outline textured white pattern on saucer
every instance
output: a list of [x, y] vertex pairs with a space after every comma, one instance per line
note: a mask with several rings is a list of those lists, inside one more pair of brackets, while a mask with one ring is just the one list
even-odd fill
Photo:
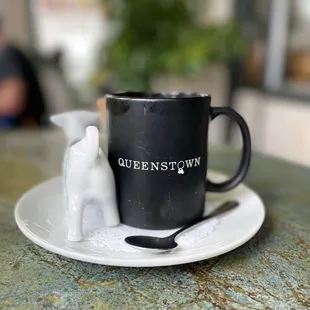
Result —
[[[145, 235], [163, 237], [172, 234], [175, 230], [164, 230], [159, 231], [155, 230], [145, 230], [131, 227], [122, 224], [116, 227], [108, 228], [104, 226], [104, 222], [101, 214], [92, 208], [88, 208], [85, 212], [84, 219], [84, 240], [89, 242], [95, 246], [105, 248], [114, 251], [137, 252], [141, 251], [129, 245], [124, 241], [125, 237], [132, 235]], [[216, 228], [219, 222], [218, 218], [213, 218], [196, 225], [178, 236], [177, 242], [182, 246], [186, 246], [206, 240], [205, 238], [211, 234]]]
[[[176, 240], [181, 244], [175, 250], [162, 253], [156, 253], [144, 250], [131, 251], [122, 249], [114, 250], [117, 242], [110, 244], [103, 240], [106, 232], [109, 240], [122, 239], [117, 233], [112, 237], [112, 231], [102, 228], [100, 221], [89, 221], [94, 216], [100, 218], [98, 210], [91, 208], [85, 210], [84, 225], [84, 233], [90, 239], [76, 243], [66, 241], [66, 227], [62, 195], [62, 179], [59, 177], [40, 184], [24, 194], [17, 204], [15, 210], [15, 219], [19, 228], [26, 237], [45, 249], [63, 256], [87, 262], [116, 266], [137, 267], [145, 267], [164, 266], [181, 264], [203, 260], [223, 254], [232, 250], [243, 244], [253, 237], [263, 223], [265, 212], [264, 206], [258, 195], [246, 186], [242, 184], [233, 190], [225, 193], [214, 194], [207, 193], [208, 200], [205, 209], [205, 215], [209, 214], [221, 204], [230, 200], [236, 200], [240, 203], [237, 207], [215, 219], [211, 219], [188, 231]], [[209, 170], [208, 177], [215, 182], [223, 182], [227, 177]], [[139, 230], [132, 228], [127, 228], [131, 230], [122, 232], [128, 234], [133, 229], [136, 235]], [[167, 231], [155, 232], [166, 235]], [[147, 232], [153, 235], [153, 230]], [[122, 242], [122, 247], [127, 245]]]

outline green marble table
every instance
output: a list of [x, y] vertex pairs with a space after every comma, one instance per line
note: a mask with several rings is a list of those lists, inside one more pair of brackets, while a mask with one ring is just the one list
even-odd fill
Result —
[[[310, 169], [255, 153], [246, 183], [259, 193], [266, 204], [267, 216], [263, 226], [254, 238], [236, 250], [216, 258], [191, 264], [160, 268], [123, 268], [95, 265], [72, 260], [50, 253], [28, 241], [17, 228], [13, 216], [14, 203], [25, 190], [43, 180], [59, 174], [64, 142], [62, 136], [55, 132], [37, 132], [0, 134], [0, 173], [1, 177], [0, 190], [0, 309], [133, 309], [302, 309], [310, 309]], [[238, 159], [238, 153], [231, 150], [213, 150], [209, 165], [225, 173], [232, 173]]]

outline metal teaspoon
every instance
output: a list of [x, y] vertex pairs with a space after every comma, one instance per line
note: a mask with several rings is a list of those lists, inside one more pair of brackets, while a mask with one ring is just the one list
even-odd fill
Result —
[[180, 233], [205, 220], [219, 215], [231, 210], [238, 206], [240, 204], [235, 200], [226, 202], [221, 205], [215, 210], [209, 214], [192, 222], [189, 224], [179, 229], [171, 235], [165, 237], [161, 237], [141, 235], [137, 235], [129, 236], [125, 238], [125, 242], [134, 247], [142, 249], [147, 249], [159, 251], [168, 251], [176, 248], [179, 244], [174, 240]]

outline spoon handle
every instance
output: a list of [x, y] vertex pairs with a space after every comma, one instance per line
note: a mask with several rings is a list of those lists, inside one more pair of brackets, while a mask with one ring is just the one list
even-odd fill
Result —
[[236, 201], [232, 200], [232, 201], [225, 202], [216, 209], [209, 214], [198, 219], [181, 228], [175, 232], [171, 235], [170, 234], [170, 238], [174, 238], [173, 239], [182, 232], [199, 223], [207, 219], [217, 216], [226, 212], [234, 208], [240, 204]]

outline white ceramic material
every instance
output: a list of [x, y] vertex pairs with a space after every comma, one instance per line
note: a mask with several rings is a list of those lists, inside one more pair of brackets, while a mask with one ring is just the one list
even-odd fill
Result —
[[[157, 254], [143, 250], [133, 249], [122, 240], [128, 235], [137, 234], [146, 234], [162, 236], [167, 235], [174, 231], [148, 231], [129, 227], [122, 224], [112, 228], [100, 228], [100, 222], [91, 221], [87, 223], [84, 216], [84, 231], [87, 236], [86, 240], [76, 243], [67, 241], [67, 232], [64, 220], [64, 208], [62, 204], [62, 183], [60, 177], [45, 182], [28, 191], [18, 202], [15, 209], [15, 218], [18, 226], [25, 236], [35, 243], [49, 251], [71, 258], [92, 263], [117, 266], [140, 267], [145, 267], [175, 265], [193, 262], [217, 256], [230, 251], [240, 246], [253, 237], [262, 225], [265, 215], [264, 205], [256, 193], [243, 184], [229, 192], [221, 194], [208, 193], [208, 201], [205, 212], [206, 215], [222, 203], [228, 200], [238, 200], [240, 205], [218, 219], [211, 219], [207, 231], [203, 226], [194, 228], [191, 232], [187, 232], [187, 236], [181, 235], [177, 240], [179, 245], [174, 251]], [[208, 177], [215, 182], [220, 182], [228, 178], [215, 172], [209, 171]], [[91, 218], [89, 212], [95, 212], [91, 215], [96, 218], [96, 209], [87, 207], [85, 213], [88, 213], [87, 219]], [[191, 242], [185, 241], [192, 238]]]
[[100, 113], [81, 110], [75, 110], [53, 115], [50, 119], [52, 123], [63, 129], [67, 139], [67, 146], [65, 152], [62, 166], [63, 174], [63, 185], [65, 189], [63, 197], [66, 210], [66, 216], [68, 229], [68, 240], [73, 241], [80, 241], [83, 239], [82, 228], [82, 217], [86, 205], [90, 203], [100, 205], [101, 209], [105, 214], [105, 224], [110, 227], [119, 224], [119, 217], [116, 204], [114, 176], [104, 152], [100, 149], [99, 144], [107, 152], [107, 144], [105, 140], [103, 147], [99, 137], [100, 137], [97, 127], [89, 127], [89, 134], [85, 138], [86, 128], [91, 125], [95, 125], [99, 128], [107, 129], [100, 121]]
[[99, 146], [99, 130], [94, 126], [89, 126], [86, 130], [86, 134], [84, 138], [69, 148], [65, 170], [65, 188], [67, 200], [67, 205], [68, 215], [67, 219], [68, 233], [68, 240], [76, 242], [83, 239], [82, 223], [85, 207], [89, 204], [96, 206], [102, 211], [104, 223], [107, 227], [113, 227], [120, 223], [116, 199], [116, 192], [114, 175], [106, 156]]
[[99, 121], [100, 117], [99, 113], [81, 110], [74, 111], [70, 111], [58, 114], [52, 115], [49, 120], [55, 125], [62, 128], [67, 139], [67, 146], [64, 154], [63, 165], [63, 172], [65, 169], [68, 151], [71, 146], [82, 139], [85, 135], [85, 131], [88, 126], [94, 125], [99, 126]]

